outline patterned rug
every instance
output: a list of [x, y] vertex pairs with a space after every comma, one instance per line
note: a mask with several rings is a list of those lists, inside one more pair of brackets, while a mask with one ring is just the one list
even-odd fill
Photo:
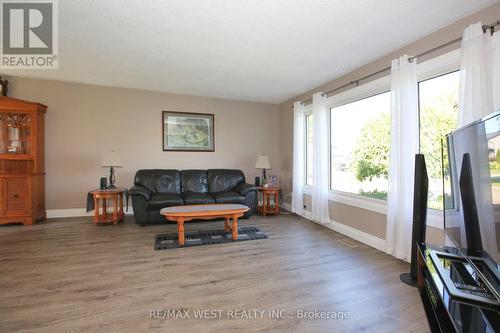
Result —
[[[231, 232], [227, 232], [222, 229], [218, 229], [214, 230], [209, 230], [189, 232], [185, 232], [185, 247], [229, 243], [233, 243]], [[159, 250], [179, 248], [178, 241], [178, 236], [176, 232], [172, 234], [159, 234], [155, 236], [155, 242], [154, 249]], [[238, 238], [236, 242], [242, 241], [263, 239], [267, 239], [269, 237], [257, 228], [253, 227], [243, 227], [238, 229]]]

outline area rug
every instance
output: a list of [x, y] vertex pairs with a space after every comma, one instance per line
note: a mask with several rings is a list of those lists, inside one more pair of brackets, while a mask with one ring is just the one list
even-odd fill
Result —
[[[222, 229], [217, 229], [215, 230], [206, 230], [190, 232], [185, 233], [185, 247], [191, 247], [196, 246], [217, 244], [232, 243], [232, 237], [231, 232], [227, 232]], [[159, 234], [155, 236], [155, 242], [154, 249], [159, 250], [179, 248], [178, 241], [178, 236], [176, 232], [171, 234]], [[238, 238], [235, 242], [251, 240], [266, 239], [269, 237], [259, 229], [255, 227], [243, 227], [238, 229]]]

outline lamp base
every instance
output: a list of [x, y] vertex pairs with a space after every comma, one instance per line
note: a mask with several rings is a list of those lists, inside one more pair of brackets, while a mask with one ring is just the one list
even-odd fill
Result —
[[114, 169], [112, 165], [110, 168], [109, 183], [111, 184], [106, 188], [110, 189], [114, 189], [116, 188], [114, 184], [116, 179], [114, 173]]

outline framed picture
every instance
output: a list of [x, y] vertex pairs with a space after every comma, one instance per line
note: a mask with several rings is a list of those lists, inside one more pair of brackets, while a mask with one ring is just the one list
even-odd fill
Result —
[[278, 177], [274, 175], [271, 175], [269, 179], [268, 183], [270, 187], [279, 187]]
[[168, 111], [162, 111], [162, 118], [163, 140], [163, 151], [196, 151], [215, 152], [214, 124], [214, 114], [192, 113]]

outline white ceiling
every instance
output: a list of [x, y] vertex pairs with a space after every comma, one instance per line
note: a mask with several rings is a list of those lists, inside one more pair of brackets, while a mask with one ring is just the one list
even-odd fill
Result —
[[277, 103], [282, 102], [348, 72], [495, 2], [491, 0], [361, 0], [356, 1], [336, 0], [327, 1], [295, 0], [190, 0], [108, 0], [104, 1], [86, 0], [59, 0], [59, 70], [19, 71], [2, 71], [12, 75], [186, 94]]

